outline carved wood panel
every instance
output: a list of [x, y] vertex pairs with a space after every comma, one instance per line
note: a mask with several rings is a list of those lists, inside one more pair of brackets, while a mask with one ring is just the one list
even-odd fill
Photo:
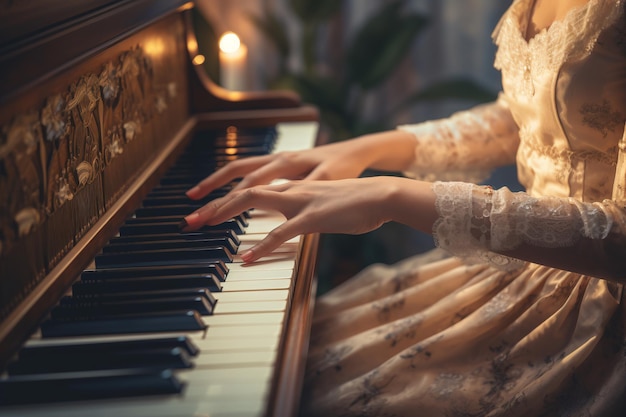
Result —
[[[173, 15], [89, 59], [70, 71], [59, 75], [38, 86], [39, 91], [17, 101], [17, 105], [7, 104], [0, 109], [4, 123], [0, 125], [0, 319], [52, 268], [113, 203], [141, 168], [180, 127], [188, 116], [185, 42], [182, 22], [179, 15]], [[15, 108], [20, 110], [6, 118]]]

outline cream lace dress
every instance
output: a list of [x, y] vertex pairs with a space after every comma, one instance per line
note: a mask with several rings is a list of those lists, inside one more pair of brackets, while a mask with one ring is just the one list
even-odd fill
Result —
[[[623, 0], [591, 0], [527, 42], [524, 36], [533, 0], [515, 0], [493, 34], [498, 47], [496, 66], [503, 74], [503, 92], [495, 102], [438, 121], [398, 127], [416, 134], [416, 156], [411, 176], [441, 181], [434, 183], [440, 217], [434, 228], [436, 245], [455, 256], [428, 262], [418, 256], [393, 266], [374, 265], [317, 301], [304, 394], [303, 414], [314, 416], [624, 416], [626, 381], [626, 317], [619, 276], [611, 281], [497, 255], [524, 245], [564, 250], [573, 257], [583, 256], [623, 272], [626, 268], [626, 215], [624, 191], [626, 180], [626, 141], [623, 137], [626, 117], [626, 20]], [[473, 185], [497, 165], [517, 162], [519, 179], [528, 191], [519, 193]]]

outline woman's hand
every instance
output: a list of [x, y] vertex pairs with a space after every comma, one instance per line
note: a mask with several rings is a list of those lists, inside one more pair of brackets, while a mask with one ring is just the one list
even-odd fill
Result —
[[272, 185], [263, 185], [250, 188], [235, 190], [224, 197], [210, 202], [185, 218], [186, 224], [185, 231], [195, 230], [206, 224], [213, 225], [221, 223], [246, 210], [253, 208], [274, 210], [283, 214], [287, 220], [281, 225], [272, 231], [259, 243], [241, 255], [244, 262], [252, 262], [268, 254], [286, 241], [300, 234], [315, 233], [335, 233], [360, 234], [376, 229], [384, 223], [391, 220], [399, 221], [422, 230], [430, 231], [436, 215], [434, 208], [434, 197], [429, 184], [398, 177], [373, 177], [371, 178], [349, 179], [333, 181], [295, 181]]
[[242, 178], [235, 190], [244, 189], [258, 185], [267, 184], [276, 179], [301, 180], [329, 180], [353, 178], [357, 177], [367, 168], [386, 170], [401, 170], [410, 164], [414, 156], [415, 140], [411, 134], [400, 131], [390, 131], [377, 134], [364, 136], [353, 140], [335, 143], [297, 152], [288, 152], [249, 158], [233, 161], [206, 178], [187, 192], [187, 196], [193, 199], [200, 199], [214, 190], [238, 178]]

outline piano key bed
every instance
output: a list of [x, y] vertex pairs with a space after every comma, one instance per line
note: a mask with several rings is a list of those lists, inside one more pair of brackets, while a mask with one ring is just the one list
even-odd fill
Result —
[[316, 123], [283, 123], [272, 129], [227, 129], [225, 134], [198, 135], [175, 164], [94, 260], [94, 266], [83, 272], [70, 291], [52, 310], [39, 329], [20, 351], [0, 380], [0, 416], [243, 416], [262, 416], [266, 412], [293, 291], [298, 252], [303, 238], [297, 237], [284, 244], [270, 256], [250, 265], [243, 265], [239, 255], [284, 220], [280, 214], [253, 210], [220, 225], [191, 233], [180, 233], [178, 226], [183, 216], [211, 199], [228, 192], [228, 187], [213, 193], [200, 203], [186, 199], [184, 192], [216, 168], [235, 158], [313, 146], [317, 131]]

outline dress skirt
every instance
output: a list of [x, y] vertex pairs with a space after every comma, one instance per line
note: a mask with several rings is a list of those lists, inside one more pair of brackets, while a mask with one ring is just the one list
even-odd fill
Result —
[[302, 416], [451, 417], [492, 416], [623, 416], [622, 406], [626, 384], [625, 317], [620, 284], [530, 263], [515, 272], [505, 272], [488, 265], [467, 265], [457, 258], [445, 258], [433, 261], [433, 253], [411, 258], [393, 266], [374, 265], [317, 300], [303, 398]]

